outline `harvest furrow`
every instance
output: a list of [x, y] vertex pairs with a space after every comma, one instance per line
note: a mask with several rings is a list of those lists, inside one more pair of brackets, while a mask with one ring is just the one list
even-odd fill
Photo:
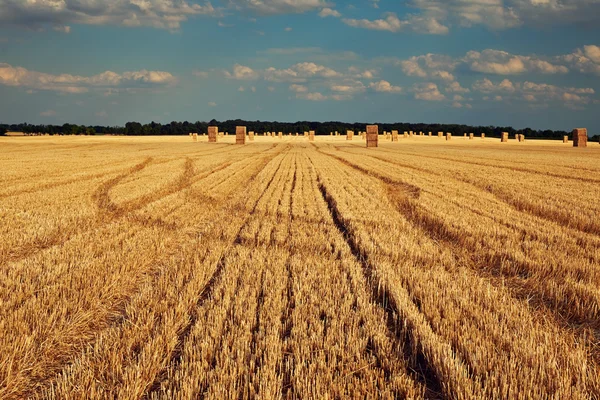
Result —
[[[367, 195], [364, 188], [355, 185], [350, 173], [324, 158], [319, 156], [318, 162], [327, 192], [335, 199], [338, 210], [344, 215], [344, 209], [354, 217], [344, 225], [351, 227], [361, 249], [378, 260], [373, 266], [381, 277], [381, 284], [402, 307], [398, 307], [399, 312], [412, 310], [427, 318], [432, 330], [440, 336], [425, 342], [424, 352], [445, 384], [452, 381], [454, 387], [443, 387], [449, 397], [491, 396], [505, 381], [518, 392], [522, 390], [547, 390], [552, 394], [565, 393], [572, 397], [586, 398], [595, 387], [588, 370], [589, 359], [582, 369], [579, 363], [585, 358], [585, 348], [580, 346], [567, 334], [550, 325], [538, 322], [529, 311], [510, 299], [502, 288], [495, 289], [490, 283], [457, 265], [451, 253], [424, 238], [399, 218], [389, 219], [381, 226], [364, 225], [358, 215], [366, 215], [367, 210], [360, 210], [340, 196], [341, 182], [349, 182], [342, 187], [355, 199], [360, 192], [370, 198], [361, 204], [368, 205], [371, 219], [385, 209], [385, 215], [392, 215], [387, 205], [369, 194], [385, 189], [372, 187]], [[529, 381], [522, 379], [511, 364], [521, 356], [534, 361], [540, 378], [552, 385], [531, 387]], [[485, 368], [479, 360], [498, 336], [503, 338], [503, 354], [487, 358], [497, 366]], [[526, 355], [529, 341], [537, 342], [545, 337], [547, 356]], [[556, 365], [548, 359], [555, 359], [570, 372], [571, 378], [567, 379], [564, 373], [557, 375]], [[433, 335], [424, 333], [422, 325], [413, 327], [413, 331], [420, 330], [418, 337], [421, 341]], [[423, 256], [413, 255], [409, 247], [430, 249]], [[443, 308], [435, 296], [437, 292], [448, 293]], [[381, 235], [384, 231], [397, 237], [391, 247], [382, 247], [392, 239]], [[441, 350], [449, 344], [457, 355], [449, 356]], [[581, 356], [575, 358], [564, 348], [577, 349]], [[447, 368], [451, 359], [463, 366]], [[408, 298], [418, 299], [416, 305], [406, 302]], [[407, 312], [403, 317], [415, 319], [412, 312]], [[360, 181], [362, 186], [370, 186], [364, 177]], [[501, 315], [512, 315], [507, 320], [497, 319]], [[523, 331], [523, 325], [536, 326]], [[504, 332], [501, 337], [495, 330], [499, 328]], [[452, 377], [445, 374], [454, 370]], [[543, 378], [545, 373], [554, 378]], [[404, 229], [393, 228], [397, 224]], [[426, 264], [419, 268], [424, 259]], [[501, 396], [509, 396], [508, 391]], [[460, 376], [471, 377], [466, 380]], [[457, 329], [459, 321], [462, 327]]]

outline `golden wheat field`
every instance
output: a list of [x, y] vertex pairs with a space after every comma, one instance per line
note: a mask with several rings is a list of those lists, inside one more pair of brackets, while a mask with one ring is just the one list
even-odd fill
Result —
[[536, 141], [500, 143], [500, 139], [446, 140], [435, 137], [415, 137], [392, 143], [380, 136], [378, 148], [367, 149], [361, 137], [318, 137], [314, 143], [303, 137], [256, 137], [255, 142], [235, 146], [235, 136], [222, 137], [216, 145], [186, 137], [0, 137], [0, 399], [388, 399], [411, 398], [475, 399], [600, 399], [600, 146], [593, 142], [584, 150], [562, 142]]

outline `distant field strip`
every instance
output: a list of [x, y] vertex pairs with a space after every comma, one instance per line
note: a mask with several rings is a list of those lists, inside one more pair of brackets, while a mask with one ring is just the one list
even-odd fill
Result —
[[324, 398], [389, 399], [600, 399], [600, 148], [577, 149], [555, 142], [500, 143], [491, 139], [451, 141], [419, 136], [393, 143], [380, 138], [379, 147], [366, 149], [359, 136], [348, 142], [344, 138], [262, 137], [242, 146], [231, 135], [211, 144], [186, 137], [29, 137], [0, 138], [0, 368], [0, 399], [191, 399], [320, 399]]

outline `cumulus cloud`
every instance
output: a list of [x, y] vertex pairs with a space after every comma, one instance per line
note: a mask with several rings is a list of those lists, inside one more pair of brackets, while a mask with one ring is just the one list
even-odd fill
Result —
[[463, 61], [474, 71], [493, 74], [506, 75], [518, 74], [526, 72], [534, 72], [546, 74], [568, 73], [568, 68], [561, 65], [556, 65], [541, 59], [536, 56], [528, 56], [514, 55], [504, 51], [487, 49], [481, 52], [469, 51]]
[[402, 92], [402, 88], [401, 87], [390, 84], [390, 82], [383, 80], [378, 81], [380, 82], [373, 82], [369, 84], [369, 88], [377, 92], [392, 93], [398, 93]]
[[446, 99], [445, 95], [440, 92], [437, 84], [430, 82], [426, 83], [420, 83], [413, 85], [412, 92], [413, 90], [416, 99], [430, 101], [442, 101]]
[[292, 91], [298, 93], [303, 93], [308, 92], [308, 88], [305, 86], [303, 85], [293, 84], [288, 88]]
[[430, 34], [448, 34], [448, 28], [440, 23], [437, 19], [429, 17], [414, 15], [408, 15], [406, 19], [402, 20], [398, 18], [397, 14], [391, 12], [383, 14], [383, 18], [374, 20], [364, 19], [350, 19], [346, 18], [342, 19], [344, 23], [352, 27], [383, 31], [395, 32], [399, 32], [403, 30], [410, 30], [417, 33]]
[[509, 101], [522, 99], [528, 102], [538, 102], [544, 104], [551, 102], [559, 102], [570, 108], [593, 103], [591, 96], [595, 94], [595, 90], [591, 88], [562, 87], [545, 83], [537, 83], [529, 81], [515, 83], [505, 79], [496, 84], [486, 78], [476, 81], [473, 85], [473, 90], [487, 94], [497, 94], [493, 97], [486, 96], [483, 100], [490, 99], [497, 101]]
[[327, 96], [324, 95], [319, 92], [314, 92], [310, 93], [297, 93], [296, 96], [297, 98], [312, 101], [322, 101], [327, 100]]
[[229, 3], [232, 8], [242, 11], [249, 11], [257, 14], [266, 15], [287, 14], [302, 13], [313, 10], [328, 8], [332, 5], [331, 3], [323, 0], [229, 0]]
[[258, 79], [259, 73], [255, 71], [252, 68], [237, 64], [233, 68], [233, 72], [225, 71], [225, 76], [231, 79], [242, 80], [251, 80]]
[[587, 73], [600, 75], [600, 46], [594, 45], [586, 45], [581, 49], [577, 49], [572, 53], [558, 58], [569, 64], [568, 65], [573, 69], [581, 73]]
[[438, 79], [448, 81], [452, 81], [455, 79], [453, 74], [449, 71], [453, 71], [460, 62], [448, 56], [428, 53], [424, 55], [410, 57], [409, 59], [396, 62], [407, 76], [413, 76], [423, 78]]
[[264, 80], [275, 82], [304, 82], [310, 78], [320, 77], [321, 78], [332, 78], [340, 76], [340, 73], [330, 68], [310, 62], [305, 62], [301, 63], [298, 63], [286, 69], [279, 69], [272, 67], [270, 67], [263, 71]]
[[[471, 50], [461, 57], [453, 57], [437, 54], [428, 54], [411, 57], [405, 60], [396, 61], [396, 65], [400, 66], [406, 75], [430, 80], [432, 79], [450, 82], [456, 80], [455, 73], [468, 69], [476, 72], [499, 75], [515, 75], [528, 73], [545, 74], [563, 74], [570, 71], [564, 64], [567, 57], [572, 64], [579, 63], [584, 71], [594, 71], [592, 59], [584, 55], [584, 51], [580, 51], [581, 54], [555, 58], [551, 62], [546, 58], [535, 55], [514, 55], [504, 51], [487, 49], [480, 52]], [[594, 54], [594, 49], [586, 45], [588, 53]], [[600, 64], [596, 65], [600, 72]]]
[[445, 91], [451, 93], [466, 93], [470, 92], [470, 90], [461, 86], [460, 83], [455, 81], [451, 83], [446, 87]]
[[26, 88], [32, 90], [48, 90], [65, 93], [84, 93], [92, 89], [105, 89], [111, 91], [117, 91], [121, 89], [147, 88], [174, 84], [177, 80], [171, 73], [163, 71], [152, 71], [144, 70], [119, 73], [108, 71], [92, 76], [82, 76], [67, 74], [56, 75], [34, 71], [21, 67], [14, 67], [8, 64], [0, 63], [0, 84]]
[[409, 4], [413, 7], [420, 10], [423, 16], [431, 17], [443, 22], [458, 26], [467, 27], [482, 25], [494, 30], [507, 29], [527, 24], [542, 27], [558, 25], [568, 25], [572, 26], [576, 23], [593, 25], [597, 20], [596, 16], [600, 14], [600, 2], [595, 0], [448, 0], [412, 0]]
[[485, 93], [498, 92], [502, 92], [511, 93], [516, 91], [515, 86], [510, 80], [506, 79], [502, 80], [499, 84], [494, 84], [489, 78], [485, 78], [477, 81], [472, 86], [473, 90]]
[[336, 10], [329, 8], [323, 8], [318, 14], [319, 16], [323, 18], [328, 17], [334, 17], [338, 18], [341, 17], [341, 14]]
[[109, 2], [101, 0], [0, 0], [0, 22], [4, 24], [12, 24], [21, 25], [38, 29], [47, 25], [68, 33], [69, 24], [112, 25], [128, 26], [132, 27], [143, 26], [173, 30], [179, 29], [181, 23], [187, 20], [190, 16], [201, 15], [217, 15], [218, 11], [208, 2], [202, 5], [182, 0], [114, 0]]

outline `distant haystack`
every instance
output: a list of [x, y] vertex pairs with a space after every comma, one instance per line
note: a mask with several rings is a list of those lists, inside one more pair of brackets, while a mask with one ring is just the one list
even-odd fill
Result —
[[587, 133], [587, 129], [585, 128], [577, 128], [572, 131], [573, 139], [573, 146], [576, 147], [587, 147], [587, 142], [588, 138]]
[[366, 144], [368, 148], [371, 147], [378, 147], [378, 126], [376, 125], [367, 125], [366, 132], [366, 137], [367, 141]]
[[213, 143], [217, 142], [218, 128], [217, 126], [209, 126], [208, 129], [208, 141], [209, 143]]
[[240, 145], [244, 145], [245, 144], [246, 134], [246, 126], [236, 126], [236, 144]]

